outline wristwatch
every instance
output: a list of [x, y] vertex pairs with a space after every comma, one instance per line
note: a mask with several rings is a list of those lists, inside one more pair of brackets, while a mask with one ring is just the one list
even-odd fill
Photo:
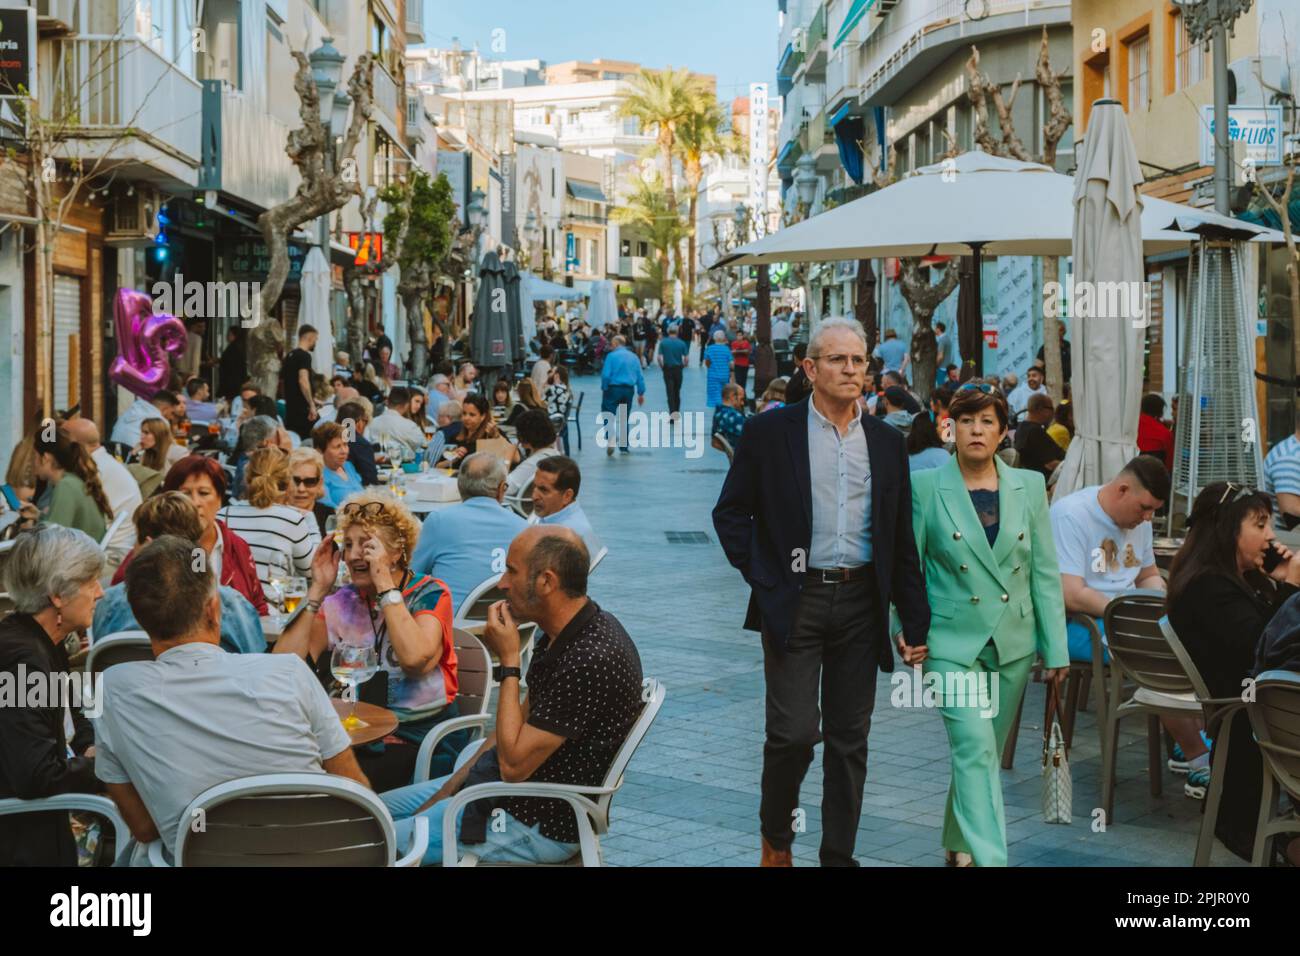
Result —
[[400, 590], [396, 588], [391, 588], [379, 594], [378, 603], [381, 607], [402, 603], [403, 598]]
[[503, 666], [498, 664], [493, 666], [493, 679], [499, 684], [511, 676], [520, 681], [522, 675], [521, 668], [512, 666]]

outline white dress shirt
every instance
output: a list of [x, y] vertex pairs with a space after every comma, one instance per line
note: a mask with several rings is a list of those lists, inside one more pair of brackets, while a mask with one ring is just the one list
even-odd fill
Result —
[[418, 456], [427, 443], [423, 430], [417, 423], [388, 408], [384, 413], [376, 417], [367, 427], [365, 437], [377, 446], [381, 447], [388, 441], [396, 441], [405, 447], [412, 455]]
[[100, 444], [91, 455], [99, 471], [101, 482], [115, 519], [124, 512], [128, 517], [118, 528], [106, 548], [112, 558], [119, 562], [136, 544], [136, 533], [131, 517], [142, 502], [142, 497], [139, 486], [127, 468], [113, 457], [104, 446]]
[[811, 542], [807, 565], [811, 568], [841, 568], [862, 566], [872, 560], [871, 524], [871, 469], [864, 429], [860, 418], [855, 414], [845, 435], [841, 436], [838, 429], [817, 410], [814, 400], [809, 399], [808, 434], [812, 508]]

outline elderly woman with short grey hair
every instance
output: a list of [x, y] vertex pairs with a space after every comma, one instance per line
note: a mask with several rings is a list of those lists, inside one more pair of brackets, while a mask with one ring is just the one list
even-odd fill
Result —
[[[80, 701], [67, 697], [69, 662], [63, 643], [70, 634], [90, 626], [95, 605], [104, 593], [99, 582], [106, 561], [97, 544], [81, 530], [46, 524], [19, 537], [4, 568], [4, 583], [17, 610], [0, 622], [0, 675], [26, 692], [15, 704], [0, 707], [0, 798], [32, 799], [66, 793], [91, 793], [97, 789], [93, 760], [93, 730], [79, 709]], [[77, 866], [77, 850], [66, 812], [49, 812], [0, 817], [0, 866]], [[72, 704], [74, 734], [69, 746], [64, 727], [64, 701]], [[41, 698], [31, 696], [40, 687]]]

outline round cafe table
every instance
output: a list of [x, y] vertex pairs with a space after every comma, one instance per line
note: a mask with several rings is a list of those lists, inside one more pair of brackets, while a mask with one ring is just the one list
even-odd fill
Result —
[[[360, 701], [356, 705], [356, 716], [368, 725], [347, 731], [354, 747], [370, 743], [379, 740], [393, 732], [398, 727], [398, 720], [395, 712], [379, 706]], [[341, 721], [346, 718], [351, 708], [351, 703], [334, 697], [330, 699]]]

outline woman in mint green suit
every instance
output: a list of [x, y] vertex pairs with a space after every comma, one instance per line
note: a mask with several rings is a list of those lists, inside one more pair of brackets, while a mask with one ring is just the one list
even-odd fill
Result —
[[992, 386], [971, 384], [957, 391], [949, 410], [956, 453], [945, 466], [912, 473], [913, 521], [931, 607], [931, 622], [924, 665], [926, 687], [935, 686], [950, 743], [952, 768], [942, 839], [951, 865], [1006, 866], [1007, 860], [1004, 807], [999, 772], [1001, 754], [1036, 655], [1043, 657], [1050, 679], [1062, 680], [1068, 668], [1065, 609], [1043, 478], [1039, 473], [1009, 467], [994, 454], [1007, 431], [1008, 415], [1005, 401]]

